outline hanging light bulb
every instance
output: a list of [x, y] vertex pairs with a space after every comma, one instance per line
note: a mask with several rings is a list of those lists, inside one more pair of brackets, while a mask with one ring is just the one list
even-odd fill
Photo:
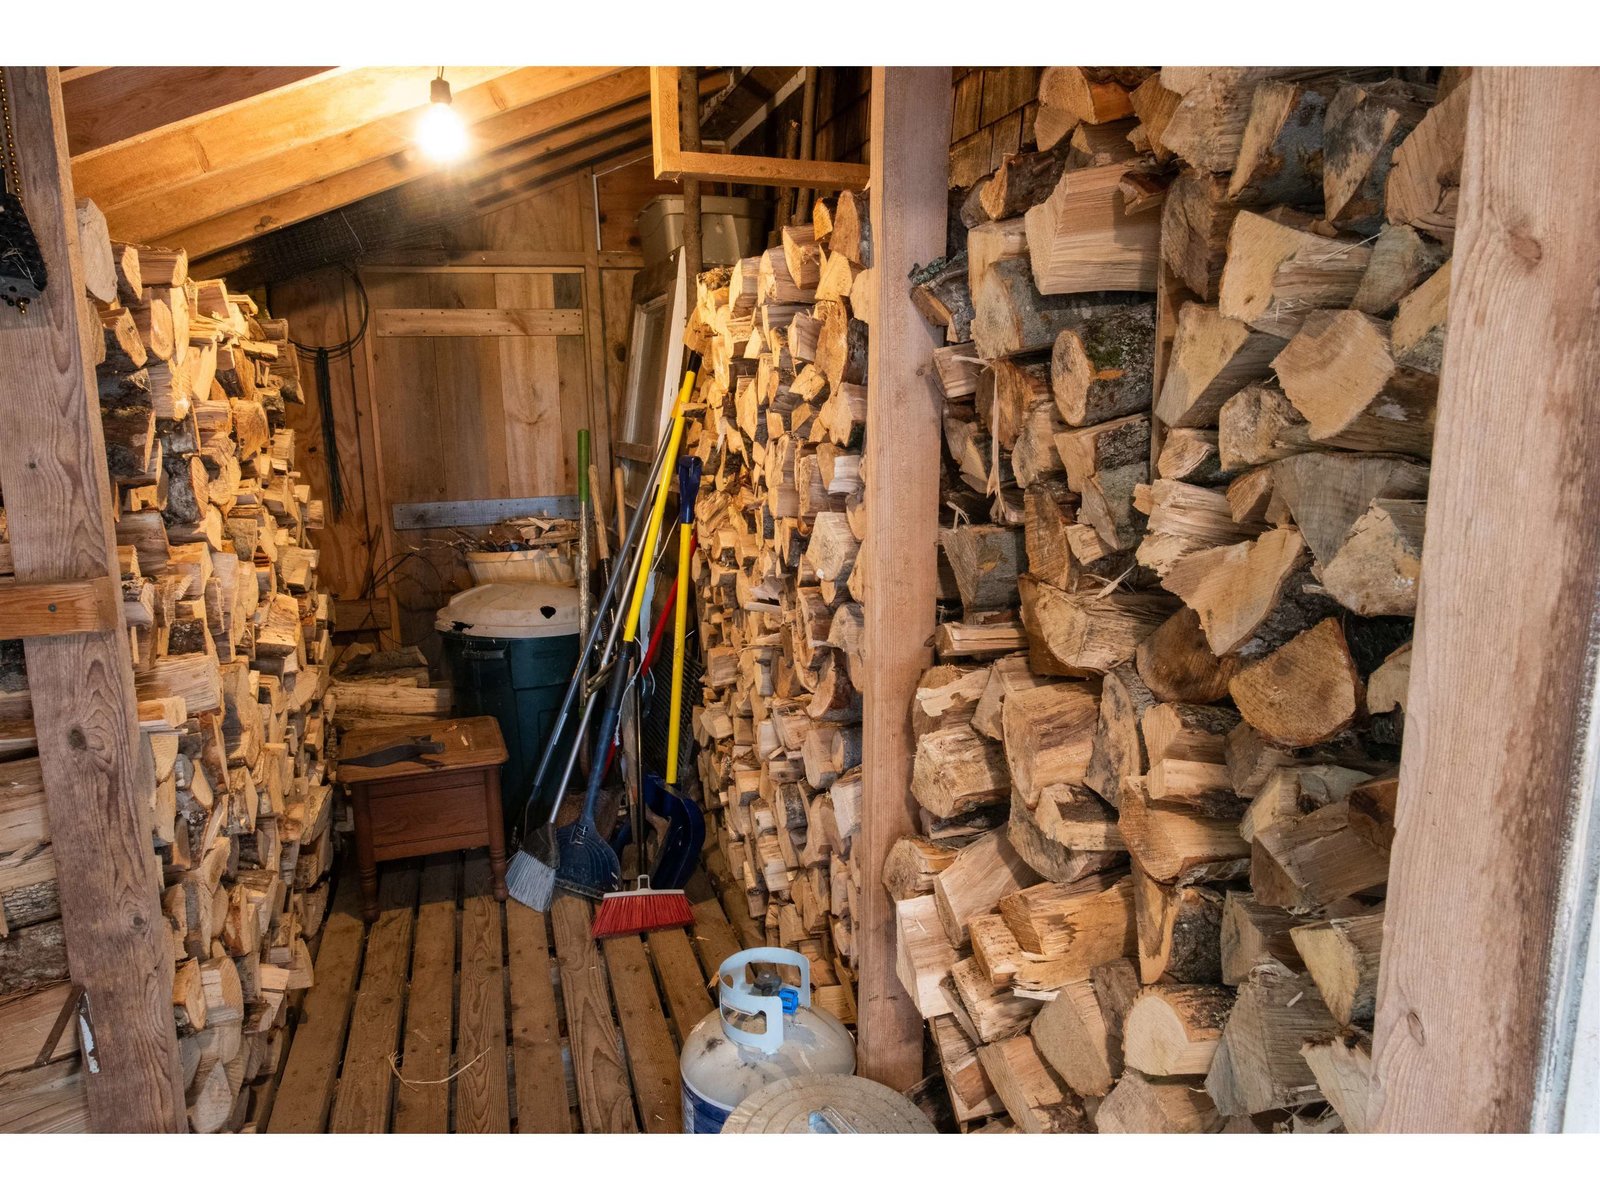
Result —
[[467, 132], [461, 116], [453, 110], [450, 86], [446, 80], [441, 66], [438, 76], [430, 82], [430, 103], [417, 124], [416, 140], [423, 152], [434, 161], [443, 163], [456, 161], [464, 155], [468, 146]]

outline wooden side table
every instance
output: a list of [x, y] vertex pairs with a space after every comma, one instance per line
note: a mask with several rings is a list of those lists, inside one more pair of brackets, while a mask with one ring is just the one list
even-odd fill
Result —
[[349, 789], [353, 806], [363, 914], [368, 923], [378, 918], [377, 867], [378, 862], [462, 849], [488, 847], [496, 899], [505, 900], [505, 839], [500, 796], [500, 768], [508, 756], [497, 722], [488, 716], [384, 726], [351, 734], [340, 744], [341, 759], [359, 757], [418, 736], [442, 743], [444, 749], [422, 761], [405, 761], [377, 767], [339, 766], [339, 779]]

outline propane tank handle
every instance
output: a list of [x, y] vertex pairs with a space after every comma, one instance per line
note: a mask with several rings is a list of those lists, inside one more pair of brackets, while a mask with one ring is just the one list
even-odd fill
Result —
[[750, 1016], [761, 1015], [765, 1021], [762, 1033], [753, 1033], [739, 1029], [728, 1022], [724, 1014], [722, 1022], [725, 1034], [731, 1042], [770, 1054], [776, 1052], [783, 1043], [783, 1000], [780, 995], [762, 996], [750, 991], [744, 977], [744, 968], [752, 964], [790, 965], [799, 969], [801, 976], [799, 1003], [801, 1007], [809, 1007], [811, 998], [809, 961], [803, 954], [783, 948], [756, 947], [731, 956], [722, 963], [718, 970], [719, 987], [719, 1008]]

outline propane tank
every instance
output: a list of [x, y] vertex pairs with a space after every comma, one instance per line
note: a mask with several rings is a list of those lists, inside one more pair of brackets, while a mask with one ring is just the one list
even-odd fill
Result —
[[[810, 961], [800, 953], [781, 948], [757, 947], [729, 957], [719, 966], [718, 1010], [704, 1017], [686, 1038], [681, 1058], [683, 1125], [685, 1133], [718, 1133], [731, 1112], [744, 1098], [774, 1080], [807, 1075], [852, 1075], [855, 1067], [854, 1042], [847, 1028], [830, 1014], [810, 1008]], [[799, 989], [781, 985], [775, 968], [780, 965], [794, 966], [801, 972]], [[757, 966], [755, 982], [746, 981], [746, 966]]]

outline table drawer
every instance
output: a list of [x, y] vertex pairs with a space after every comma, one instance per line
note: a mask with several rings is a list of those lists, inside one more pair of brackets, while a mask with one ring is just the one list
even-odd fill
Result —
[[368, 793], [369, 820], [373, 845], [378, 848], [416, 842], [477, 836], [486, 839], [489, 823], [484, 787], [481, 778], [452, 786], [436, 786], [421, 790], [414, 785], [407, 793], [381, 796]]

